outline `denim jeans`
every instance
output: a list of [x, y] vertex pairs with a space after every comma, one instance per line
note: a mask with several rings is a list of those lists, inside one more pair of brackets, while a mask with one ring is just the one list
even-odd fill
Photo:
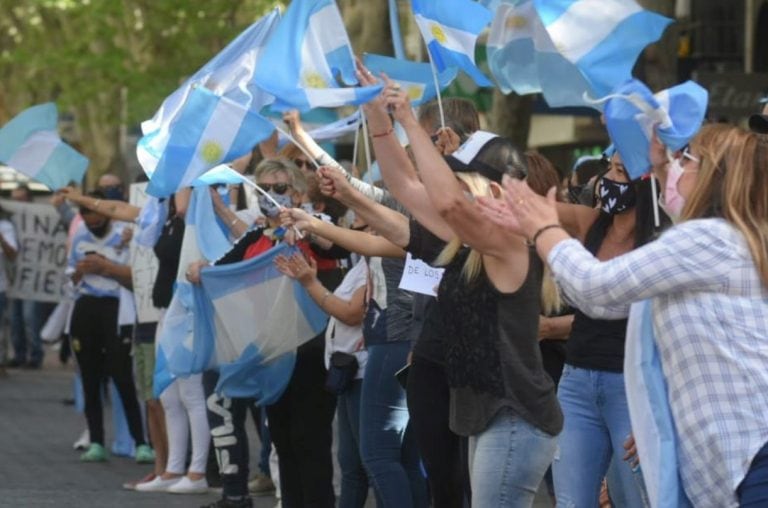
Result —
[[558, 449], [553, 465], [554, 481], [558, 507], [597, 507], [601, 483], [612, 461], [612, 474], [608, 475], [609, 493], [615, 506], [634, 508], [643, 506], [644, 493], [641, 473], [638, 468], [635, 472], [623, 458], [625, 451], [622, 445], [631, 433], [631, 428], [625, 392], [624, 377], [622, 373], [583, 369], [566, 364], [558, 388], [558, 397], [564, 416], [564, 428], [560, 436]]
[[360, 401], [362, 390], [362, 379], [355, 379], [345, 391], [338, 396], [337, 403], [338, 438], [338, 459], [341, 471], [341, 491], [338, 508], [362, 508], [366, 502], [369, 486], [367, 473], [362, 463], [359, 446], [360, 408]]
[[412, 432], [407, 432], [409, 418], [405, 392], [393, 375], [405, 365], [410, 348], [410, 341], [386, 343], [368, 346], [368, 359], [363, 382], [360, 409], [360, 449], [363, 462], [374, 487], [379, 508], [398, 508], [423, 507], [427, 505], [426, 481], [421, 470], [417, 448]]
[[481, 507], [531, 507], [537, 491], [547, 469], [551, 463], [557, 446], [557, 437], [549, 434], [531, 425], [509, 409], [501, 409], [483, 432], [469, 438], [469, 464], [472, 489], [472, 506]]
[[37, 301], [13, 299], [11, 303], [11, 334], [14, 351], [14, 357], [17, 362], [22, 363], [40, 364], [43, 359], [43, 352], [40, 334], [42, 317], [41, 306]]
[[761, 507], [768, 506], [768, 444], [766, 444], [755, 456], [745, 477], [738, 487], [736, 491], [740, 507]]

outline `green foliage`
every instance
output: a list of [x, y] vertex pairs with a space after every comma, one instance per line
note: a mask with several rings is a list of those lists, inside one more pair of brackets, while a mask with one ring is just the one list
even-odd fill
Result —
[[97, 105], [98, 116], [106, 115], [109, 124], [119, 120], [121, 88], [127, 91], [127, 123], [131, 125], [152, 115], [164, 97], [177, 87], [181, 79], [203, 64], [247, 26], [278, 3], [270, 0], [0, 0], [0, 12], [7, 13], [0, 17], [0, 74], [4, 82], [0, 95], [0, 121], [35, 102], [55, 100], [61, 109], [75, 111], [79, 125], [90, 120], [78, 114], [84, 107]]

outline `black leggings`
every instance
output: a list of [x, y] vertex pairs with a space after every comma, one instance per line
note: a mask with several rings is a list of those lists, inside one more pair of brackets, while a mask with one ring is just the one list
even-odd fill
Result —
[[443, 366], [439, 364], [414, 355], [408, 374], [407, 389], [407, 401], [410, 417], [409, 425], [413, 432], [427, 475], [434, 508], [462, 508], [470, 498], [466, 447], [467, 440], [452, 432], [449, 427], [449, 417], [450, 395]]
[[85, 399], [85, 413], [91, 442], [105, 445], [101, 393], [102, 382], [107, 375], [112, 378], [122, 401], [130, 433], [137, 446], [145, 443], [140, 411], [133, 377], [131, 353], [132, 340], [130, 336], [122, 337], [117, 333], [118, 299], [109, 297], [82, 296], [75, 302], [70, 329], [72, 348], [78, 362], [82, 379]]
[[207, 417], [213, 442], [221, 480], [223, 498], [239, 498], [248, 496], [249, 454], [248, 436], [244, 426], [249, 407], [253, 405], [253, 398], [229, 398], [221, 396], [215, 393], [215, 389], [219, 376], [216, 371], [205, 371], [203, 375], [203, 386], [206, 397]]
[[336, 503], [332, 484], [333, 468], [331, 447], [332, 443], [332, 422], [335, 412], [336, 398], [324, 389], [326, 373], [324, 362], [324, 337], [322, 334], [298, 349], [294, 372], [284, 393], [276, 403], [266, 408], [270, 435], [278, 456], [283, 508], [332, 508]]

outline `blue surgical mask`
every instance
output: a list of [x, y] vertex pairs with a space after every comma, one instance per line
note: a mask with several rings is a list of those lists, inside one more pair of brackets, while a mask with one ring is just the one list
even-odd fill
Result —
[[[280, 212], [280, 208], [276, 207], [274, 202], [263, 195], [259, 195], [259, 205], [262, 212], [268, 217], [277, 217]], [[287, 194], [278, 194], [271, 191], [268, 194], [283, 208], [289, 208], [293, 205], [291, 197]]]

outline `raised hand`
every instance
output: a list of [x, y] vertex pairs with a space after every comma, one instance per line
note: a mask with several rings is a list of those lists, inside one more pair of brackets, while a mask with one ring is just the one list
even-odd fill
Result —
[[444, 156], [450, 155], [460, 147], [461, 141], [459, 135], [449, 127], [445, 127], [437, 130], [437, 138], [435, 145], [439, 152]]
[[278, 256], [275, 260], [275, 264], [278, 270], [285, 275], [300, 282], [302, 285], [306, 286], [316, 279], [317, 271], [317, 264], [315, 260], [310, 258], [309, 263], [302, 253], [298, 253], [289, 257], [285, 256]]
[[354, 190], [348, 181], [345, 175], [335, 168], [327, 166], [323, 166], [317, 171], [319, 187], [324, 195], [331, 197], [340, 201], [345, 202], [353, 195]]
[[499, 227], [518, 235], [525, 236], [516, 217], [503, 200], [499, 200], [491, 197], [478, 197], [476, 200], [484, 217], [492, 223]]
[[507, 206], [517, 221], [519, 228], [509, 230], [515, 233], [520, 234], [529, 239], [542, 227], [552, 224], [559, 224], [556, 203], [556, 188], [552, 187], [545, 197], [537, 194], [530, 189], [526, 182], [505, 176], [503, 182], [506, 192], [504, 196]]
[[411, 121], [415, 122], [416, 118], [414, 115], [410, 100], [406, 91], [402, 90], [399, 84], [390, 80], [384, 75], [386, 85], [382, 95], [385, 97], [388, 111], [391, 113], [395, 120], [404, 125]]
[[284, 112], [283, 116], [283, 120], [290, 130], [291, 134], [295, 135], [300, 132], [303, 131], [303, 127], [298, 110], [292, 109]]
[[317, 220], [311, 215], [300, 208], [293, 208], [287, 209], [281, 209], [280, 217], [282, 226], [288, 228], [294, 227], [303, 232], [313, 232], [313, 220]]

